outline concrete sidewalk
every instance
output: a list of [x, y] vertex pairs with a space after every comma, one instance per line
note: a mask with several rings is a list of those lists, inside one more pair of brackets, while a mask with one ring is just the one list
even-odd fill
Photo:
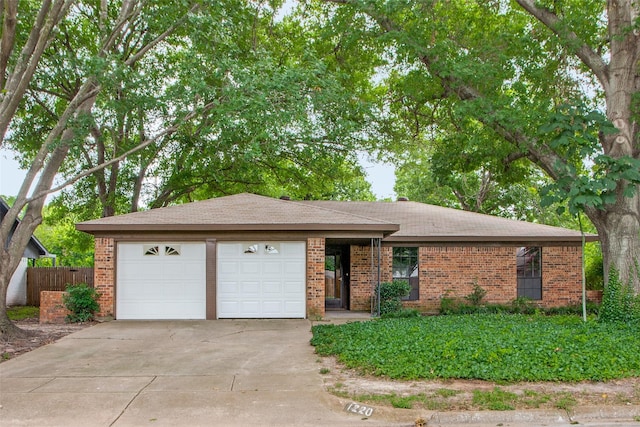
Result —
[[[116, 321], [102, 324], [74, 333], [56, 342], [0, 364], [0, 426], [345, 426], [414, 426], [414, 420], [420, 416], [428, 420], [428, 426], [490, 425], [519, 426], [569, 426], [573, 421], [558, 411], [526, 411], [441, 413], [384, 408], [377, 408], [369, 419], [343, 411], [348, 400], [338, 398], [323, 390], [318, 359], [309, 343], [311, 322], [304, 320], [220, 320], [216, 321]], [[594, 413], [575, 417], [583, 426], [625, 425], [640, 426], [632, 421], [639, 408], [592, 408]]]
[[[0, 423], [4, 426], [218, 426], [278, 426], [282, 425], [313, 426], [389, 425], [389, 419], [377, 420], [375, 415], [369, 420], [344, 412], [339, 401], [324, 391], [314, 350], [310, 345], [310, 322], [306, 320], [222, 320], [218, 321], [116, 321], [85, 329], [0, 365]], [[402, 425], [414, 424], [410, 419]]]

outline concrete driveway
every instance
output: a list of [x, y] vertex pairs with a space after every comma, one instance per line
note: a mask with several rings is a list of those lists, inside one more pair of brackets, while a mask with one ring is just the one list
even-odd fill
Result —
[[[54, 343], [0, 364], [0, 424], [34, 426], [262, 426], [275, 425], [318, 426], [399, 425], [388, 420], [376, 419], [376, 415], [367, 420], [345, 412], [340, 401], [323, 390], [317, 357], [309, 344], [311, 323], [306, 320], [222, 320], [212, 321], [113, 321], [82, 330]], [[408, 420], [400, 425], [411, 425], [413, 421]]]

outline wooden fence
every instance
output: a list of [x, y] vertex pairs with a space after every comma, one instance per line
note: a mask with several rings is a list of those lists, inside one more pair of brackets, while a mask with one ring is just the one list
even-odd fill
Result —
[[68, 267], [32, 267], [27, 269], [27, 305], [40, 306], [40, 291], [64, 291], [68, 284], [73, 284], [86, 283], [93, 288], [93, 268], [89, 267], [80, 268]]

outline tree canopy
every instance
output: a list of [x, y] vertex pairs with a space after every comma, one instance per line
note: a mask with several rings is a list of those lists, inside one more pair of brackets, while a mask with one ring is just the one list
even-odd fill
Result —
[[327, 0], [322, 25], [346, 32], [366, 45], [377, 46], [385, 63], [378, 65], [382, 116], [387, 150], [402, 154], [400, 186], [410, 176], [434, 179], [441, 193], [441, 184], [460, 194], [458, 202], [464, 206], [463, 187], [473, 188], [477, 201], [488, 181], [506, 191], [515, 184], [540, 181], [540, 170], [550, 182], [539, 189], [546, 204], [564, 202], [572, 214], [584, 210], [597, 229], [602, 241], [605, 271], [614, 266], [624, 282], [629, 281], [640, 291], [639, 261], [640, 257], [640, 150], [638, 118], [640, 40], [638, 4], [630, 0], [502, 1], [383, 1]]

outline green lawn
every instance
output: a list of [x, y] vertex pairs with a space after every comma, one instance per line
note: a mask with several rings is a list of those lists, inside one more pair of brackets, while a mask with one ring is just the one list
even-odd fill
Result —
[[313, 327], [312, 343], [320, 356], [335, 355], [348, 367], [359, 369], [367, 373], [399, 379], [478, 379], [494, 381], [562, 381], [603, 380], [640, 376], [640, 324], [604, 324], [591, 321], [585, 323], [577, 316], [461, 315], [398, 319], [387, 319], [338, 325], [317, 325]]
[[7, 314], [10, 319], [15, 321], [18, 320], [23, 320], [29, 318], [39, 318], [39, 307], [29, 306], [14, 306], [7, 308]]

